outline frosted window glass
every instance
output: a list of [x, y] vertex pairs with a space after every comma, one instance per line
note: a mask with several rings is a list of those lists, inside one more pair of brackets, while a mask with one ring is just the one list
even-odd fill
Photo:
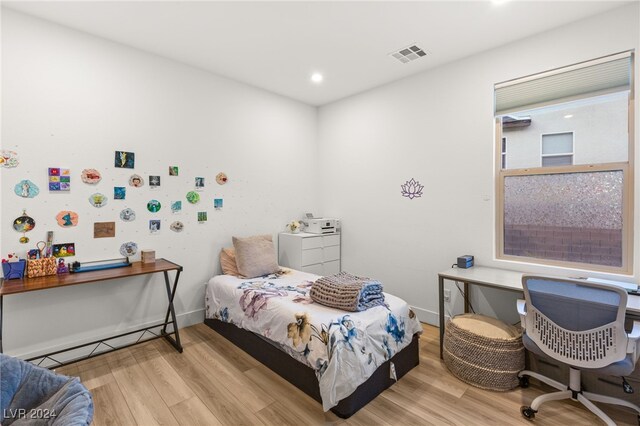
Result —
[[623, 171], [605, 171], [603, 172], [571, 173], [519, 176], [506, 176], [504, 182], [504, 254], [508, 255], [610, 266], [622, 267], [623, 203]]
[[542, 135], [542, 155], [554, 154], [573, 153], [573, 133], [558, 133], [560, 134]]

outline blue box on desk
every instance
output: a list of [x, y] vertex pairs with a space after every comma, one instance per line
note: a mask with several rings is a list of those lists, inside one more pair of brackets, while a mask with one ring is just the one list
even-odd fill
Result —
[[8, 280], [13, 279], [21, 279], [24, 277], [24, 273], [26, 264], [26, 260], [20, 260], [16, 262], [10, 262], [2, 263], [2, 267], [4, 279]]

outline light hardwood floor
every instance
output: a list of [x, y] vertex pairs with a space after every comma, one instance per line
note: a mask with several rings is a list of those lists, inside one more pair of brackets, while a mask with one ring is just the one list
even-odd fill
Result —
[[[550, 389], [539, 387], [533, 379], [531, 388], [502, 393], [481, 390], [465, 384], [451, 375], [438, 357], [438, 328], [424, 325], [424, 333], [420, 341], [420, 365], [349, 419], [343, 420], [330, 413], [324, 413], [319, 404], [203, 324], [181, 329], [184, 351], [180, 355], [165, 341], [161, 339], [59, 368], [57, 372], [79, 377], [93, 395], [95, 407], [94, 424], [99, 425], [287, 425], [427, 425], [431, 424], [482, 425], [532, 424], [520, 417], [519, 406], [528, 404], [536, 396]], [[599, 424], [599, 419], [576, 403], [564, 401], [546, 403], [533, 424], [544, 425]], [[603, 409], [619, 424], [637, 424], [635, 414], [603, 405]]]

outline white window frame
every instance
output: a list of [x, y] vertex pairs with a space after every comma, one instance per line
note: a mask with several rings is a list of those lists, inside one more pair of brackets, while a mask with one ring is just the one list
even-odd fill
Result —
[[[543, 158], [548, 158], [571, 155], [571, 165], [574, 165], [575, 145], [575, 131], [561, 131], [559, 132], [544, 133], [540, 135], [540, 167], [547, 168], [551, 166], [543, 166]], [[571, 144], [572, 148], [570, 152], [557, 153], [551, 154], [543, 154], [543, 148], [544, 136], [558, 135], [560, 134], [572, 134], [572, 142]]]
[[[502, 169], [502, 146], [503, 130], [501, 117], [509, 112], [496, 112], [494, 123], [495, 127], [495, 151], [496, 217], [496, 259], [524, 263], [553, 266], [602, 272], [631, 275], [633, 271], [634, 235], [634, 184], [635, 134], [635, 84], [634, 80], [635, 72], [635, 53], [631, 51], [627, 53], [631, 59], [630, 85], [628, 103], [628, 156], [626, 162], [595, 164], [537, 167], [518, 169]], [[622, 211], [623, 217], [622, 240], [622, 265], [618, 267], [586, 263], [563, 261], [533, 257], [509, 255], [504, 254], [504, 183], [507, 176], [565, 173], [596, 172], [599, 171], [623, 171], [623, 204]], [[496, 89], [509, 84], [510, 82], [496, 84]], [[532, 75], [520, 80], [535, 79], [537, 75]], [[558, 70], [565, 70], [572, 67], [565, 67]], [[604, 58], [600, 58], [590, 62], [596, 62]], [[556, 73], [556, 69], [547, 73]], [[574, 134], [574, 152], [575, 150], [575, 132]], [[575, 67], [581, 66], [577, 63]], [[536, 107], [545, 106], [541, 104]]]

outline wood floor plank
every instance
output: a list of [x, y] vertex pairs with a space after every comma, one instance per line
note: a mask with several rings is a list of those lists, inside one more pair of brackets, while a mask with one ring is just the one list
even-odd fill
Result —
[[195, 396], [193, 392], [180, 376], [178, 372], [171, 367], [158, 351], [154, 345], [145, 344], [131, 352], [139, 365], [162, 398], [167, 406], [171, 406]]
[[238, 370], [221, 354], [217, 352], [207, 345], [202, 342], [192, 347], [192, 352], [203, 366], [209, 369], [221, 386], [227, 389], [243, 389], [243, 391], [236, 394], [236, 398], [241, 402], [244, 407], [254, 413], [256, 413], [274, 402], [274, 399], [270, 396], [269, 392], [256, 391], [253, 387], [251, 381]]
[[198, 343], [185, 347], [182, 354], [177, 353], [168, 343], [158, 340], [156, 346], [171, 366], [182, 375], [193, 391], [216, 417], [225, 425], [257, 425], [262, 423], [254, 414], [244, 408], [240, 402], [234, 395], [243, 391], [245, 389], [228, 389], [221, 385], [208, 367], [201, 364], [196, 356], [191, 353], [193, 349]]
[[265, 392], [267, 392], [277, 401], [287, 401], [287, 407], [297, 416], [303, 419], [303, 423], [308, 425], [337, 424], [343, 422], [340, 418], [331, 412], [323, 412], [321, 404], [276, 374], [262, 364], [244, 373], [254, 384]]
[[197, 396], [194, 396], [170, 407], [172, 412], [178, 421], [180, 425], [189, 426], [222, 426], [223, 424], [217, 418]]
[[118, 425], [127, 426], [136, 424], [132, 414], [117, 383], [113, 381], [95, 388], [91, 390], [94, 404], [94, 425], [116, 426]]
[[[529, 405], [535, 397], [552, 390], [533, 379], [530, 388], [501, 392], [493, 392], [479, 389], [462, 382], [450, 374], [439, 357], [439, 334], [437, 328], [423, 325], [424, 332], [420, 342], [420, 365], [349, 419], [344, 420], [329, 412], [323, 412], [321, 405], [202, 323], [182, 330], [184, 352], [180, 354], [163, 339], [103, 355], [62, 368], [57, 371], [69, 375], [77, 375], [92, 392], [95, 406], [94, 425], [141, 425], [166, 424], [230, 426], [243, 425], [350, 425], [354, 426], [423, 425], [532, 425], [520, 416], [520, 405]], [[536, 417], [536, 426], [580, 424], [599, 424], [597, 418], [578, 403], [570, 401], [555, 401], [544, 404]], [[620, 425], [636, 425], [636, 417], [631, 411], [600, 404], [601, 408]]]
[[138, 424], [149, 425], [177, 425], [178, 423], [165, 403], [134, 358], [127, 349], [125, 349], [114, 353], [114, 357], [109, 360], [112, 373], [122, 392], [133, 416]]

